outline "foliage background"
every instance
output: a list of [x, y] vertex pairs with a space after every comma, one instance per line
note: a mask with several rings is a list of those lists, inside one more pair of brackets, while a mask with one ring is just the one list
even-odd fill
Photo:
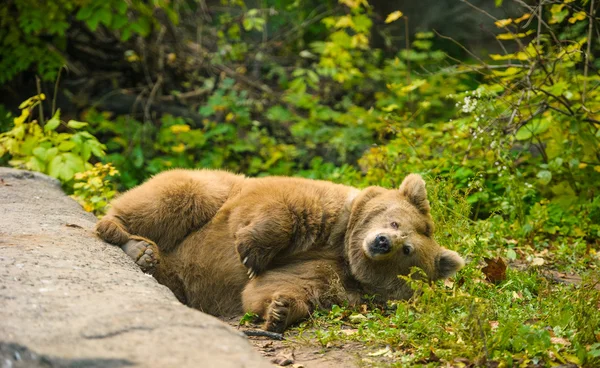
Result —
[[[155, 0], [147, 1], [53, 0], [40, 3], [29, 0], [9, 0], [0, 6], [0, 163], [45, 172], [60, 179], [86, 209], [101, 215], [115, 193], [135, 186], [156, 173], [173, 167], [227, 169], [252, 176], [291, 175], [330, 180], [360, 187], [371, 185], [398, 186], [405, 175], [417, 171], [427, 177], [440, 243], [466, 255], [470, 262], [455, 285], [423, 294], [424, 304], [440, 306], [427, 311], [401, 305], [394, 313], [375, 309], [361, 326], [362, 340], [392, 345], [415, 363], [434, 350], [445, 359], [462, 355], [475, 362], [500, 361], [524, 365], [560, 362], [593, 365], [600, 353], [597, 282], [600, 238], [600, 97], [598, 5], [592, 0], [532, 1], [446, 1], [398, 2], [355, 0], [324, 1], [304, 0]], [[510, 271], [506, 282], [498, 286], [482, 281], [483, 257], [507, 258], [512, 267], [529, 271]], [[546, 270], [576, 272], [585, 276], [579, 287], [559, 289], [539, 276]], [[448, 346], [428, 338], [468, 329], [476, 322], [488, 340], [461, 334], [462, 345]], [[353, 314], [341, 308], [326, 315], [333, 325]], [[557, 293], [566, 293], [579, 302], [564, 303]], [[402, 335], [415, 343], [408, 347], [396, 338]], [[319, 336], [321, 343], [340, 336], [335, 335]], [[418, 325], [424, 329], [421, 334], [412, 333]], [[454, 315], [443, 328], [446, 314]], [[433, 325], [412, 320], [417, 316]]]

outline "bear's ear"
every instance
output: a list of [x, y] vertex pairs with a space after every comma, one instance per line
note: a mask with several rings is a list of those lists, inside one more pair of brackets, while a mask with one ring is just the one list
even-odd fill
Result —
[[437, 271], [437, 275], [438, 279], [445, 279], [452, 276], [458, 271], [464, 267], [465, 263], [458, 253], [450, 250], [444, 249], [438, 257], [436, 261]]
[[409, 174], [403, 181], [399, 188], [400, 193], [423, 214], [428, 214], [430, 210], [429, 202], [427, 199], [427, 192], [425, 186], [425, 182], [420, 175], [416, 174]]

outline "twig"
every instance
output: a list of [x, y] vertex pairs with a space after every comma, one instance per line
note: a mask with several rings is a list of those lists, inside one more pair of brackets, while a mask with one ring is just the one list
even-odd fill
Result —
[[51, 113], [53, 117], [56, 111], [56, 102], [60, 80], [63, 68], [65, 67], [63, 66], [62, 65], [59, 69], [57, 77], [55, 84], [54, 93], [51, 112]]
[[170, 101], [181, 100], [190, 98], [197, 97], [210, 93], [210, 90], [204, 89], [195, 89], [195, 90], [182, 93], [179, 93], [175, 95], [170, 95], [161, 97], [160, 100], [163, 101]]
[[243, 330], [243, 332], [246, 336], [251, 337], [267, 337], [274, 340], [284, 340], [283, 334], [277, 333], [261, 330]]
[[538, 23], [536, 39], [537, 49], [539, 49], [541, 40], [540, 37], [541, 33], [542, 15], [543, 6], [541, 0], [540, 3], [538, 7]]
[[157, 80], [152, 89], [150, 93], [147, 101], [144, 107], [144, 118], [148, 121], [150, 121], [151, 117], [150, 116], [150, 110], [155, 97], [162, 84], [163, 80], [162, 76], [163, 75], [159, 74]]
[[[40, 118], [40, 123], [42, 126], [45, 125], [44, 115], [43, 112], [43, 108], [41, 98], [40, 101], [38, 105]], [[41, 82], [38, 76], [36, 74], [36, 82], [37, 92], [38, 96], [42, 94], [41, 86]]]
[[[407, 82], [407, 87], [410, 86], [411, 82], [410, 74], [411, 72], [410, 61], [410, 44], [409, 27], [409, 23], [408, 25], [409, 20], [407, 16], [404, 16], [405, 24], [405, 36], [407, 57], [406, 58], [407, 62], [406, 77]], [[411, 98], [411, 93], [410, 89], [409, 89], [407, 97], [408, 97], [408, 104], [412, 111], [413, 110], [414, 110], [412, 105]]]
[[588, 34], [587, 45], [587, 49], [585, 57], [584, 72], [583, 88], [582, 99], [582, 103], [585, 104], [587, 81], [588, 71], [589, 59], [591, 52], [591, 46], [592, 42], [591, 42], [593, 26], [594, 4], [595, 0], [591, 0], [590, 8], [589, 21]]
[[[462, 2], [466, 4], [472, 8], [478, 11], [495, 21], [498, 21], [498, 19], [488, 12], [470, 3], [469, 1], [465, 0], [459, 0]], [[520, 39], [515, 37], [514, 40], [519, 46], [522, 49], [526, 48], [523, 44], [520, 40]], [[512, 33], [512, 31], [506, 26], [501, 27], [507, 31], [507, 32]]]

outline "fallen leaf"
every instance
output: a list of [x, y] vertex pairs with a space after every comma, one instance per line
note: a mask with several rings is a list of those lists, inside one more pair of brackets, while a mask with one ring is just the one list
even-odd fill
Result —
[[449, 279], [445, 279], [444, 282], [445, 287], [452, 289], [454, 286], [454, 282]]
[[392, 353], [388, 345], [386, 348], [384, 348], [372, 353], [368, 353], [367, 356], [374, 357], [382, 356]]
[[7, 183], [3, 180], [5, 179], [0, 178], [0, 185], [3, 186], [10, 186], [12, 185]]
[[66, 224], [65, 225], [65, 226], [74, 228], [78, 228], [83, 229], [83, 227], [79, 225], [75, 224], [68, 223]]
[[366, 314], [368, 311], [368, 306], [365, 304], [361, 304], [360, 307], [360, 313]]
[[432, 348], [430, 351], [430, 354], [428, 358], [418, 360], [416, 363], [421, 364], [425, 364], [435, 362], [439, 362], [440, 360], [440, 359], [434, 352]]
[[567, 346], [571, 345], [571, 343], [567, 340], [563, 338], [557, 337], [551, 337], [551, 341], [553, 344], [557, 344]]
[[276, 364], [280, 366], [286, 366], [290, 365], [294, 363], [294, 358], [293, 354], [291, 355], [285, 354], [281, 354], [274, 357], [276, 358], [271, 359], [271, 363]]
[[531, 266], [537, 267], [542, 266], [545, 262], [546, 261], [542, 258], [540, 257], [536, 257], [532, 259]]
[[499, 322], [497, 321], [489, 321], [489, 324], [492, 330], [496, 330], [499, 326]]
[[368, 318], [361, 314], [354, 314], [348, 317], [349, 321], [355, 323], [359, 323], [363, 321], [368, 320], [366, 319]]
[[506, 279], [506, 271], [507, 265], [504, 260], [500, 257], [494, 259], [484, 258], [487, 265], [481, 269], [484, 274], [489, 282], [496, 284]]

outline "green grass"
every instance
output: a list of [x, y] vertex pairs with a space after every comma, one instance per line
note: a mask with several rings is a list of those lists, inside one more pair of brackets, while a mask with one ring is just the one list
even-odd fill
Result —
[[[540, 254], [541, 245], [514, 238], [505, 224], [488, 220], [476, 222], [468, 220], [469, 206], [463, 198], [440, 182], [428, 189], [437, 226], [436, 235], [440, 244], [459, 251], [467, 260], [467, 266], [452, 280], [431, 284], [415, 281], [410, 281], [418, 293], [411, 301], [391, 301], [385, 307], [367, 304], [353, 308], [335, 306], [329, 311], [317, 311], [311, 320], [297, 327], [300, 337], [316, 341], [324, 347], [351, 342], [360, 342], [373, 351], [365, 357], [370, 365], [397, 366], [416, 365], [439, 366], [447, 365], [462, 366], [472, 363], [478, 366], [497, 363], [501, 366], [550, 366], [564, 364], [573, 364], [590, 367], [600, 366], [600, 291], [596, 288], [600, 280], [596, 255], [580, 245], [574, 244], [583, 240], [563, 239], [553, 244], [547, 243], [543, 254], [544, 264], [540, 267], [530, 266], [531, 260]], [[482, 268], [485, 264], [484, 257], [506, 256], [510, 249], [521, 270], [509, 267], [504, 280], [496, 284], [486, 281]], [[578, 270], [583, 280], [574, 284], [555, 283], [543, 275], [545, 270], [556, 268]], [[436, 206], [437, 201], [447, 206]]]

